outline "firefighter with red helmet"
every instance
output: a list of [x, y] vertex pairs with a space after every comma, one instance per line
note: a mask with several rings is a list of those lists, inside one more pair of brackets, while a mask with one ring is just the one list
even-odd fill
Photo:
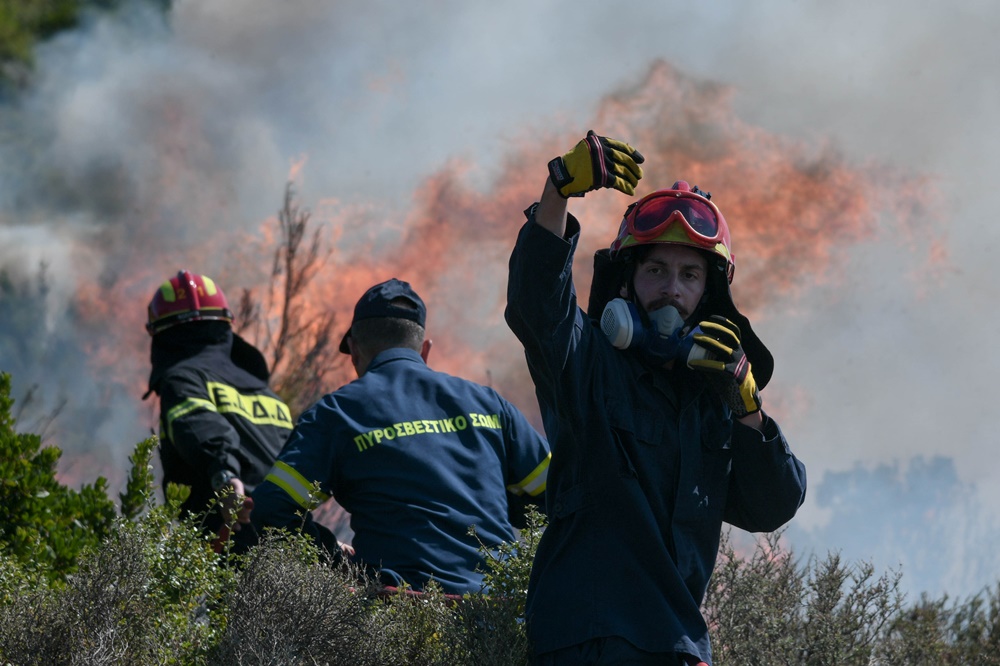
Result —
[[774, 531], [793, 517], [806, 495], [805, 467], [794, 455], [777, 423], [763, 411], [760, 391], [770, 379], [774, 361], [734, 303], [730, 289], [735, 263], [728, 224], [710, 194], [681, 180], [628, 206], [611, 246], [596, 253], [587, 313], [578, 306], [571, 273], [581, 225], [568, 211], [568, 198], [606, 187], [632, 195], [642, 175], [643, 156], [629, 144], [590, 133], [569, 152], [552, 160], [541, 199], [529, 208], [510, 260], [506, 321], [523, 345], [553, 455], [547, 483], [548, 522], [533, 564], [525, 613], [535, 663], [551, 666], [582, 663], [681, 664], [712, 663], [708, 629], [699, 610], [715, 563], [723, 522], [753, 532]]
[[192, 492], [181, 508], [188, 514], [203, 514], [218, 496], [223, 500], [206, 516], [205, 527], [221, 537], [215, 543], [219, 548], [235, 529], [234, 546], [239, 552], [256, 543], [256, 535], [249, 521], [252, 491], [261, 482], [276, 459], [294, 424], [288, 406], [268, 387], [269, 371], [262, 353], [232, 331], [233, 316], [223, 291], [210, 277], [183, 270], [161, 284], [149, 302], [147, 330], [151, 337], [151, 373], [147, 395], [155, 391], [160, 399], [160, 455], [163, 471], [163, 484], [174, 483], [190, 486]]

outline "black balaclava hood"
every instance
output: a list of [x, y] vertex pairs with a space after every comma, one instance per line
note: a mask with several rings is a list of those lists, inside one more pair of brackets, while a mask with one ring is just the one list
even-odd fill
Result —
[[149, 383], [149, 391], [143, 396], [144, 400], [155, 390], [164, 371], [175, 364], [202, 353], [210, 348], [215, 347], [228, 354], [234, 364], [239, 368], [267, 383], [270, 375], [266, 360], [261, 352], [234, 332], [228, 322], [212, 320], [202, 320], [174, 326], [158, 333], [152, 337], [150, 357], [152, 368]]
[[[758, 388], [763, 389], [772, 377], [774, 364], [772, 355], [753, 330], [748, 318], [740, 313], [734, 303], [731, 290], [724, 270], [709, 270], [706, 288], [706, 295], [686, 323], [692, 326], [714, 314], [725, 317], [738, 326], [741, 333], [741, 345], [750, 362]], [[620, 296], [619, 292], [622, 284], [630, 283], [635, 266], [626, 253], [621, 253], [613, 259], [609, 248], [604, 248], [595, 252], [593, 275], [587, 310], [588, 317], [599, 322], [608, 302]], [[709, 269], [718, 263], [718, 257], [709, 255]]]

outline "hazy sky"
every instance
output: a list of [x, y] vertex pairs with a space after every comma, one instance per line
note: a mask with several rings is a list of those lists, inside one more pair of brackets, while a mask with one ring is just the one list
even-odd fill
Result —
[[[547, 146], [553, 136], [583, 136], [605, 98], [639, 85], [655, 61], [664, 60], [688, 78], [731, 87], [733, 108], [741, 121], [772, 135], [827, 148], [858, 169], [890, 169], [925, 180], [941, 202], [929, 223], [941, 239], [932, 261], [892, 224], [844, 254], [836, 279], [802, 276], [802, 291], [787, 302], [772, 303], [759, 327], [778, 361], [775, 378], [765, 393], [810, 474], [810, 495], [791, 540], [902, 565], [927, 578], [907, 580], [909, 589], [966, 593], [996, 581], [991, 558], [1000, 512], [999, 466], [991, 416], [1000, 361], [993, 350], [1000, 319], [995, 307], [999, 231], [992, 219], [1000, 194], [991, 177], [1000, 173], [999, 124], [1000, 6], [992, 2], [711, 2], [635, 1], [627, 3], [536, 2], [474, 3], [444, 0], [423, 3], [236, 0], [176, 0], [168, 26], [141, 11], [60, 37], [40, 50], [38, 87], [13, 115], [0, 115], [0, 159], [26, 168], [0, 170], [0, 266], [24, 271], [48, 260], [53, 289], [45, 305], [55, 328], [85, 275], [103, 284], [121, 284], [123, 266], [148, 265], [165, 275], [186, 257], [214, 257], [200, 245], [218, 242], [220, 230], [251, 234], [277, 209], [284, 183], [294, 169], [301, 199], [314, 208], [354, 206], [404, 210], [430, 175], [461, 165], [472, 185], [487, 188], [536, 133]], [[923, 569], [910, 544], [867, 551], [864, 543], [847, 543], [851, 530], [833, 530], [837, 520], [929, 526], [916, 546], [955, 555], [948, 571]], [[151, 411], [128, 394], [105, 415], [126, 428], [100, 430], [118, 457], [149, 429]], [[850, 486], [855, 505], [871, 505], [871, 514], [838, 513], [838, 489]], [[146, 372], [143, 355], [131, 353], [119, 370]], [[944, 476], [906, 476], [915, 466], [945, 469]], [[149, 282], [122, 290], [145, 302]], [[158, 230], [156, 247], [145, 246], [146, 221]], [[122, 196], [119, 170], [136, 176]], [[953, 494], [935, 495], [933, 484], [945, 484]], [[78, 359], [72, 373], [87, 372]]]

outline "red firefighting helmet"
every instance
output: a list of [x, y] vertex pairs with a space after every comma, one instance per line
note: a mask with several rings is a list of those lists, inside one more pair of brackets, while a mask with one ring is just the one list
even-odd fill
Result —
[[649, 244], [673, 244], [684, 245], [707, 251], [725, 261], [725, 271], [728, 282], [732, 282], [735, 265], [728, 226], [721, 212], [710, 199], [711, 195], [683, 181], [677, 181], [672, 188], [653, 192], [632, 205], [626, 210], [617, 236], [610, 248], [611, 256], [616, 257], [629, 248]]
[[233, 317], [224, 294], [211, 278], [182, 270], [159, 287], [148, 306], [148, 319], [146, 328], [151, 336], [176, 325], [201, 320], [218, 320], [232, 323]]

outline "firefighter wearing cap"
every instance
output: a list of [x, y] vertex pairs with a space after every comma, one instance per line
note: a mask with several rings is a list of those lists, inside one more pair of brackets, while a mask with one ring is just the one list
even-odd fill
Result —
[[485, 565], [477, 538], [489, 546], [516, 541], [517, 506], [543, 502], [549, 462], [548, 444], [530, 425], [522, 414], [493, 389], [430, 369], [425, 363], [432, 343], [425, 336], [426, 305], [407, 283], [393, 278], [370, 288], [356, 304], [351, 326], [341, 342], [341, 351], [349, 354], [359, 378], [327, 395], [303, 414], [276, 464], [256, 493], [252, 520], [257, 527], [303, 528], [336, 557], [341, 552], [334, 535], [307, 512], [331, 496], [351, 514], [353, 558], [381, 578], [383, 584], [420, 590], [433, 578], [447, 594], [480, 593]]
[[524, 346], [553, 454], [548, 483], [548, 524], [536, 554], [528, 594], [526, 623], [537, 664], [615, 663], [712, 663], [709, 636], [700, 608], [715, 562], [723, 521], [751, 532], [774, 531], [792, 518], [804, 499], [806, 479], [804, 465], [792, 454], [778, 425], [763, 412], [760, 391], [771, 376], [773, 359], [734, 304], [729, 287], [735, 266], [728, 226], [708, 194], [684, 182], [650, 194], [628, 208], [612, 246], [597, 253], [587, 313], [578, 307], [571, 270], [580, 230], [578, 219], [568, 214], [568, 198], [606, 187], [632, 195], [642, 174], [642, 156], [631, 145], [591, 133], [569, 152], [552, 160], [541, 200], [528, 209], [510, 261], [506, 321]]
[[229, 516], [217, 509], [207, 514], [205, 528], [221, 537], [215, 541], [218, 550], [230, 534], [230, 524], [236, 531], [234, 546], [239, 553], [255, 543], [257, 537], [248, 522], [249, 497], [273, 464], [293, 426], [289, 407], [268, 387], [269, 371], [261, 353], [231, 330], [233, 315], [224, 294], [211, 278], [182, 270], [160, 285], [149, 304], [147, 330], [152, 337], [151, 354], [152, 370], [147, 395], [155, 391], [160, 399], [160, 450], [164, 489], [168, 483], [187, 484], [192, 492], [181, 508], [188, 514], [201, 514], [209, 508], [218, 493]]

